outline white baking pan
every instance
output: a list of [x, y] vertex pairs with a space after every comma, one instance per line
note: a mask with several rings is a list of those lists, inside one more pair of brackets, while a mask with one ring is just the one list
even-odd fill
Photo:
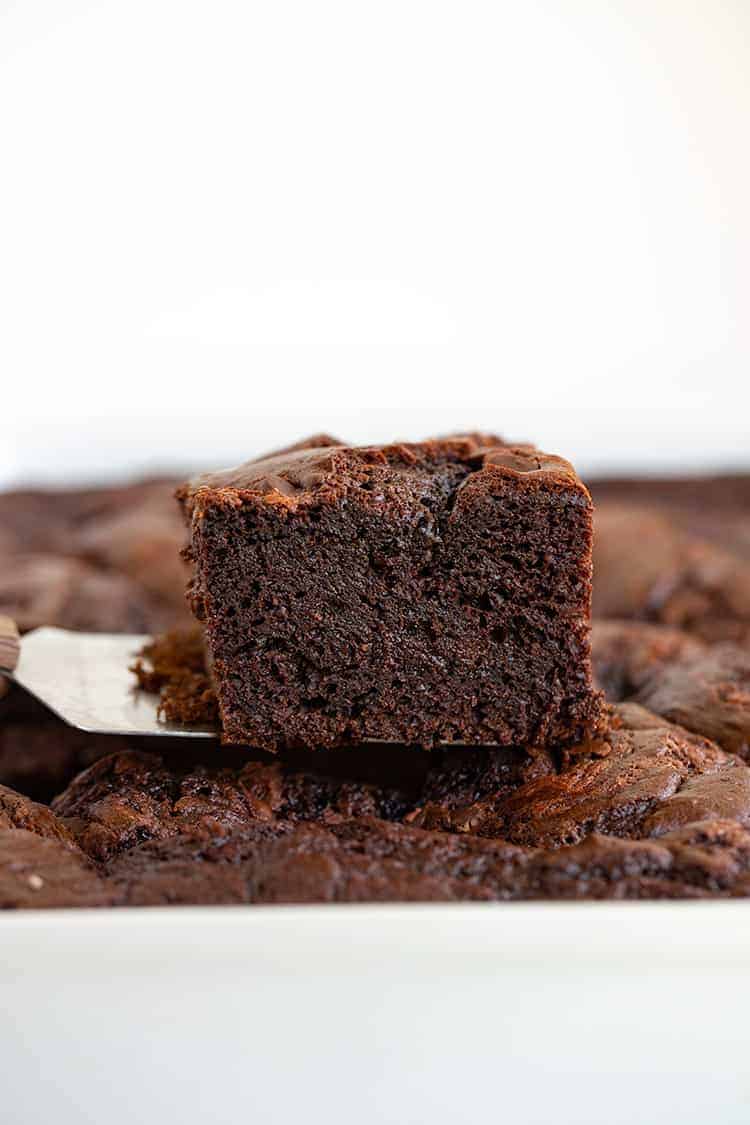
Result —
[[673, 1122], [682, 1125], [746, 1125], [750, 1118], [747, 1022], [750, 1009], [750, 903], [669, 903], [181, 908], [18, 913], [0, 917], [0, 1120], [5, 1125], [143, 1125], [149, 1123], [319, 1122], [353, 1125], [508, 1121], [514, 1125]]

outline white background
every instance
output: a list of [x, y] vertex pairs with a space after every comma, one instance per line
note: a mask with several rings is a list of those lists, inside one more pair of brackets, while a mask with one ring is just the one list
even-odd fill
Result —
[[118, 477], [157, 467], [223, 464], [322, 428], [355, 440], [417, 436], [463, 427], [494, 428], [576, 458], [583, 469], [748, 465], [750, 336], [750, 6], [746, 0], [587, 0], [334, 2], [141, 0], [0, 0], [0, 354], [3, 389], [0, 482]]

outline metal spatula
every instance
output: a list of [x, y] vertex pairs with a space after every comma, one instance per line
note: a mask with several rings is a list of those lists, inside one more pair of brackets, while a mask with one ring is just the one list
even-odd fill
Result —
[[88, 733], [130, 735], [150, 735], [195, 738], [217, 738], [219, 733], [215, 727], [178, 725], [164, 721], [157, 714], [159, 698], [138, 690], [129, 667], [141, 648], [150, 640], [149, 636], [81, 633], [53, 627], [37, 628], [20, 638], [15, 622], [0, 616], [0, 675], [8, 677], [32, 694], [70, 725]]

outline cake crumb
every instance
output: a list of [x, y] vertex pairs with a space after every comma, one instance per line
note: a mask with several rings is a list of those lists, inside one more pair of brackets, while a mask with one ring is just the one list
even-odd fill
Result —
[[215, 691], [206, 664], [206, 657], [202, 631], [198, 628], [171, 631], [158, 637], [143, 647], [130, 669], [136, 676], [140, 690], [160, 694], [159, 715], [166, 720], [187, 725], [218, 722], [218, 709]]

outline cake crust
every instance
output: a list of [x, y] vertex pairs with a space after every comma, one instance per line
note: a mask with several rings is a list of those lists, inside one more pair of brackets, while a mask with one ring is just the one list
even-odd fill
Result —
[[[566, 747], [436, 748], [427, 753], [399, 745], [268, 755], [206, 743], [139, 742], [73, 731], [14, 686], [0, 700], [0, 908], [20, 908], [201, 903], [703, 898], [750, 896], [750, 770], [742, 760], [749, 732], [747, 647], [738, 642], [748, 621], [741, 597], [743, 571], [725, 567], [726, 554], [747, 565], [750, 478], [677, 482], [626, 482], [593, 488], [601, 503], [601, 536], [613, 546], [599, 555], [600, 610], [631, 618], [597, 622], [593, 652], [601, 684], [615, 700], [609, 734]], [[182, 592], [170, 583], [183, 530], [173, 518], [172, 484], [153, 482], [123, 488], [0, 494], [0, 553], [5, 577], [0, 601], [29, 628], [44, 624], [156, 630], [178, 624]], [[152, 653], [152, 688], [176, 674], [183, 690], [186, 671], [203, 683], [202, 652], [194, 645], [186, 670], [173, 647]], [[682, 564], [683, 546], [698, 541], [721, 550], [722, 559], [700, 546], [701, 568]], [[61, 559], [63, 568], [33, 567], [24, 583], [25, 558]], [[629, 509], [614, 531], [605, 518], [611, 502]], [[503, 444], [489, 434], [461, 438], [480, 449]], [[342, 442], [322, 435], [313, 447], [342, 447]], [[641, 518], [648, 509], [658, 516], [663, 533]], [[120, 576], [137, 597], [122, 600]], [[665, 549], [677, 534], [677, 554]], [[625, 587], [615, 573], [635, 578]]]
[[[454, 749], [410, 754], [402, 747], [376, 748], [366, 779], [351, 772], [359, 758], [343, 751], [283, 763], [266, 758], [234, 766], [190, 766], [152, 754], [120, 754], [98, 763], [79, 777], [55, 803], [57, 821], [105, 876], [107, 892], [117, 904], [373, 901], [476, 901], [548, 898], [639, 898], [714, 897], [747, 894], [750, 886], [750, 769], [732, 754], [638, 706], [626, 703], [615, 710], [610, 736], [569, 749], [563, 756], [509, 749]], [[405, 762], [415, 766], [407, 776], [402, 772]]]

